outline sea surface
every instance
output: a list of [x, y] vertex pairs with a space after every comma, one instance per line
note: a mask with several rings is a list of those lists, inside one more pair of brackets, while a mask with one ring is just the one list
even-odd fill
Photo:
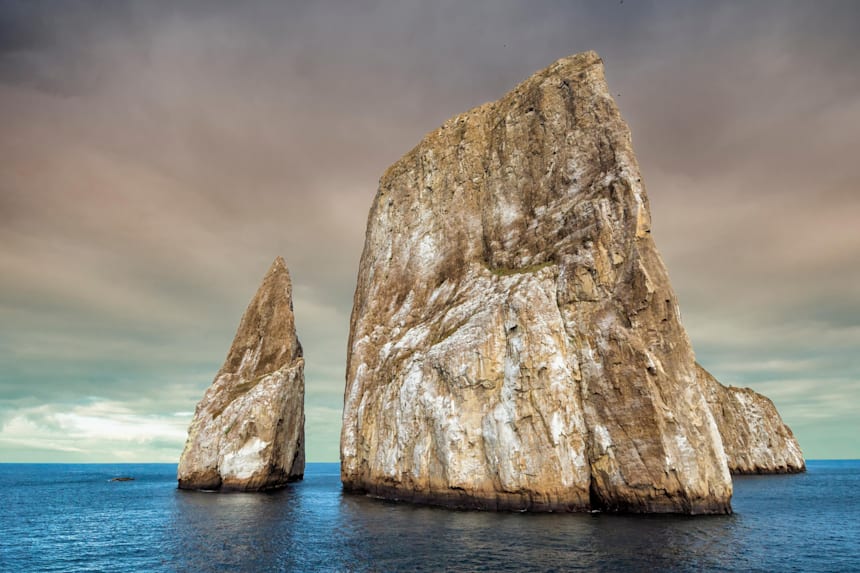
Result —
[[[225, 494], [179, 491], [175, 484], [176, 464], [0, 464], [0, 572], [39, 571], [189, 571], [558, 571], [581, 570], [606, 571], [860, 571], [860, 461], [808, 461], [808, 473], [798, 475], [736, 477], [733, 502], [735, 513], [729, 516], [624, 516], [605, 514], [541, 514], [458, 511], [388, 502], [341, 493], [338, 464], [308, 464], [305, 479], [275, 493]], [[135, 481], [111, 482], [115, 476], [133, 476]]]

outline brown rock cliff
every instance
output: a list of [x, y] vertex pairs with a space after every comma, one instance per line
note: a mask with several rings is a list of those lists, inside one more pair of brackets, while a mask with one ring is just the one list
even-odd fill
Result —
[[748, 388], [727, 387], [722, 385], [708, 372], [697, 363], [697, 375], [702, 385], [720, 431], [730, 471], [735, 474], [799, 473], [805, 471], [805, 463], [798, 443], [791, 430], [782, 420], [772, 401]]

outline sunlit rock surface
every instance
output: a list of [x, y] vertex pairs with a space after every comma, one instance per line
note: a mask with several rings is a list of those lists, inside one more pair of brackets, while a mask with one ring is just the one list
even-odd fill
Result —
[[532, 76], [504, 97], [448, 120], [384, 173], [370, 213], [352, 313], [341, 446], [342, 478], [345, 489], [390, 498], [468, 507], [502, 509], [709, 513], [730, 513], [731, 478], [717, 425], [696, 377], [696, 365], [664, 265], [651, 238], [648, 201], [626, 126], [605, 83], [602, 61], [593, 51], [565, 58]]
[[179, 487], [185, 489], [259, 490], [275, 488], [302, 477], [304, 470], [304, 386], [302, 348], [296, 335], [292, 302], [292, 285], [284, 259], [277, 257], [244, 314], [224, 365], [196, 408], [178, 470]]
[[736, 474], [796, 473], [805, 471], [805, 464], [800, 447], [791, 430], [782, 420], [772, 401], [748, 388], [725, 387], [697, 363], [697, 372], [721, 434], [730, 471]]

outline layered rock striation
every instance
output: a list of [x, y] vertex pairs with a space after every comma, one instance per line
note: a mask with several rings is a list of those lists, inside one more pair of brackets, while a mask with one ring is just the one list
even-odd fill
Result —
[[302, 349], [296, 334], [292, 302], [292, 285], [284, 259], [277, 257], [244, 314], [225, 362], [196, 408], [178, 468], [179, 488], [190, 489], [255, 491], [276, 488], [304, 476], [304, 364]]
[[805, 463], [800, 447], [791, 430], [782, 420], [772, 401], [748, 388], [727, 387], [722, 385], [708, 372], [697, 363], [697, 374], [720, 431], [730, 471], [734, 474], [764, 474], [797, 473], [805, 471]]
[[352, 311], [341, 446], [344, 489], [389, 498], [477, 508], [529, 510], [604, 510], [641, 512], [730, 513], [731, 479], [718, 427], [698, 380], [695, 361], [664, 265], [651, 238], [648, 201], [631, 144], [630, 134], [606, 86], [601, 59], [592, 51], [562, 59], [523, 82], [503, 98], [450, 119], [384, 173], [371, 209]]

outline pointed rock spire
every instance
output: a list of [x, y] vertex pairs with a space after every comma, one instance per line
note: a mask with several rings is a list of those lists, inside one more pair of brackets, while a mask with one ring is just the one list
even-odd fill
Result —
[[279, 369], [282, 365], [291, 363], [297, 358], [303, 355], [301, 346], [296, 335], [292, 298], [292, 286], [290, 276], [284, 259], [279, 256], [272, 263], [254, 297], [245, 311], [225, 362], [219, 374], [229, 373], [247, 379], [253, 379], [265, 374]]
[[279, 487], [290, 481], [302, 478], [304, 469], [304, 385], [302, 348], [296, 335], [292, 301], [292, 285], [287, 267], [282, 257], [277, 257], [266, 274], [258, 290], [245, 311], [224, 364], [196, 408], [178, 470], [179, 487], [185, 489], [222, 489], [251, 491]]

